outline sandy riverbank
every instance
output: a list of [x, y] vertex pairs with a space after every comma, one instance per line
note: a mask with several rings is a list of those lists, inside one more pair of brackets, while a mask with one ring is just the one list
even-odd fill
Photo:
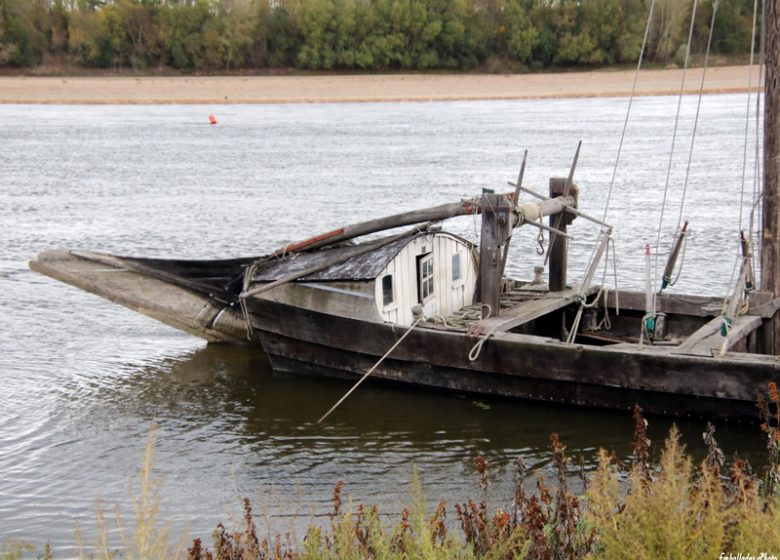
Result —
[[[0, 77], [0, 103], [93, 104], [201, 104], [411, 101], [593, 97], [625, 96], [631, 92], [634, 76], [634, 71], [593, 71], [549, 74], [496, 75], [490, 74], [429, 75], [421, 74], [384, 75], [177, 77]], [[704, 89], [709, 93], [721, 93], [746, 91], [749, 67], [743, 66], [709, 68]], [[638, 79], [637, 93], [641, 95], [669, 95], [679, 93], [682, 71], [677, 69], [643, 71]], [[699, 92], [702, 70], [689, 70], [686, 79], [686, 92]], [[757, 70], [753, 71], [753, 84], [757, 82]]]

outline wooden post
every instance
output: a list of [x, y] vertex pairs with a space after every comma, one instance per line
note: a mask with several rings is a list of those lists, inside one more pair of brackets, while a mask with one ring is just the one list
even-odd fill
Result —
[[500, 311], [502, 247], [511, 236], [512, 222], [509, 215], [510, 209], [506, 199], [503, 195], [487, 194], [482, 197], [481, 203], [482, 215], [482, 223], [480, 245], [480, 259], [479, 286], [480, 302], [484, 305], [482, 314], [483, 318], [499, 315]]
[[[550, 244], [548, 285], [550, 291], [560, 291], [566, 289], [567, 276], [568, 239], [551, 233]], [[550, 215], [549, 222], [550, 226], [566, 233], [567, 227], [573, 220], [576, 215], [566, 212], [554, 216]], [[550, 198], [563, 196], [566, 190], [567, 178], [550, 178]], [[569, 189], [569, 195], [575, 199], [575, 207], [578, 194], [577, 186], [572, 184]]]
[[[774, 0], [765, 3], [765, 78], [764, 163], [762, 215], [761, 264], [761, 290], [772, 293], [775, 298], [780, 297], [780, 210], [779, 206], [780, 156], [780, 79], [780, 8]], [[775, 316], [767, 326], [764, 338], [765, 352], [774, 355], [780, 351], [780, 320]]]

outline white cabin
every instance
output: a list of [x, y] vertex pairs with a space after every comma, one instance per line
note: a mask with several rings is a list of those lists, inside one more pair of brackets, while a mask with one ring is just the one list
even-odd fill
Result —
[[307, 269], [326, 259], [337, 259], [338, 263], [291, 283], [285, 284], [263, 293], [261, 297], [317, 311], [359, 319], [408, 325], [413, 322], [412, 307], [421, 304], [426, 317], [445, 316], [472, 303], [476, 287], [477, 263], [473, 244], [455, 235], [439, 231], [428, 231], [402, 238], [362, 255], [348, 256], [359, 249], [361, 245], [351, 245], [293, 255], [269, 262], [258, 268], [253, 278], [254, 283], [262, 284], [275, 281], [289, 274]]
[[450, 234], [440, 232], [414, 237], [390, 260], [377, 277], [375, 283], [375, 300], [383, 321], [405, 325], [413, 323], [412, 308], [415, 304], [423, 305], [425, 317], [445, 316], [472, 303], [476, 285], [477, 268], [472, 245], [464, 239]]

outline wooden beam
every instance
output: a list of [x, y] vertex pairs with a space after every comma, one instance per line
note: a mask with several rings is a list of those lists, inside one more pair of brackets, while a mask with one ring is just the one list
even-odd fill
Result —
[[[720, 331], [724, 319], [719, 316], [711, 320], [689, 336], [683, 343], [670, 352], [674, 354], [705, 356], [711, 356], [720, 349], [724, 341]], [[759, 316], [743, 315], [736, 318], [730, 330], [728, 340], [729, 349], [742, 340], [762, 324], [762, 320]]]
[[[765, 79], [764, 164], [762, 213], [761, 266], [761, 290], [772, 292], [775, 297], [780, 297], [780, 184], [780, 105], [780, 7], [776, 1], [772, 0], [765, 3]], [[777, 354], [780, 349], [780, 321], [775, 317], [767, 327], [764, 336], [764, 351], [769, 354]]]
[[[581, 217], [585, 219], [607, 228], [612, 228], [613, 226], [603, 221], [577, 209], [573, 207], [569, 206], [565, 208], [566, 212], [573, 214], [578, 217]], [[509, 181], [507, 185], [518, 188], [522, 191], [540, 200], [549, 200], [549, 198], [533, 190], [523, 186], [517, 187], [517, 184]]]
[[[688, 315], [698, 317], [712, 317], [721, 314], [723, 302], [723, 297], [686, 295], [667, 293], [657, 295], [657, 311], [670, 314]], [[645, 300], [645, 293], [634, 291], [610, 291], [608, 298], [609, 306], [613, 308], [618, 304], [621, 311], [627, 310], [644, 312]], [[765, 318], [772, 318], [780, 308], [780, 298], [772, 299], [772, 295], [766, 292], [752, 292], [750, 296], [750, 307], [749, 314]]]
[[502, 254], [501, 249], [511, 237], [512, 225], [511, 209], [503, 195], [487, 194], [482, 196], [482, 224], [480, 242], [480, 260], [479, 287], [480, 301], [483, 305], [483, 317], [499, 316], [500, 310]]
[[409, 211], [348, 226], [315, 236], [302, 241], [292, 243], [273, 252], [272, 256], [280, 256], [291, 252], [308, 251], [377, 232], [409, 225], [433, 221], [439, 221], [459, 216], [479, 213], [479, 204], [472, 200], [463, 200], [463, 201], [436, 206], [419, 210]]
[[[551, 235], [550, 239], [548, 284], [550, 291], [561, 291], [566, 289], [567, 277], [568, 242], [565, 237]], [[576, 186], [570, 183], [568, 179], [558, 178], [550, 178], [550, 196], [551, 200], [561, 197], [574, 196], [576, 207], [576, 199], [578, 191]], [[573, 220], [573, 216], [566, 214], [558, 214], [555, 220], [550, 219], [550, 225], [566, 233], [568, 224]]]

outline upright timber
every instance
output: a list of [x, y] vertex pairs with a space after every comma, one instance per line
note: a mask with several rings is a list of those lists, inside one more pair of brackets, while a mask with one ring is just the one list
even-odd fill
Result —
[[[780, 205], [778, 199], [780, 195], [780, 120], [780, 83], [780, 8], [774, 0], [765, 3], [765, 54], [764, 163], [762, 214], [761, 267], [761, 289], [772, 293], [773, 297], [780, 297]], [[777, 354], [780, 349], [780, 320], [774, 318], [765, 338], [766, 352], [770, 354]]]

